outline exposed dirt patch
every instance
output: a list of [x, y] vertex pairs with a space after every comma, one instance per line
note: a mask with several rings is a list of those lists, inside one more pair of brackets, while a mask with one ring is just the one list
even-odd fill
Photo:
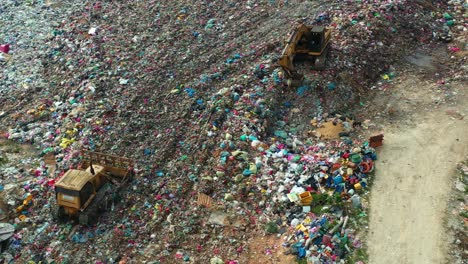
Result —
[[321, 127], [316, 130], [319, 136], [324, 139], [334, 139], [339, 138], [339, 133], [344, 131], [344, 129], [342, 123], [325, 122]]

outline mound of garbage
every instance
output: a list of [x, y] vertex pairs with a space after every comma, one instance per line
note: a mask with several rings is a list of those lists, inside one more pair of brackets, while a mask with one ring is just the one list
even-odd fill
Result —
[[[357, 228], [367, 221], [362, 196], [366, 192], [376, 161], [375, 143], [359, 135], [359, 131], [374, 126], [369, 120], [354, 120], [353, 116], [339, 113], [358, 104], [360, 99], [390, 82], [394, 75], [392, 64], [416, 45], [438, 41], [434, 36], [449, 36], [457, 23], [454, 15], [465, 8], [461, 2], [392, 0], [384, 1], [338, 1], [291, 3], [287, 1], [202, 1], [189, 4], [184, 1], [23, 1], [4, 0], [1, 19], [9, 20], [1, 33], [0, 120], [5, 138], [35, 145], [43, 156], [54, 156], [54, 166], [39, 161], [34, 170], [0, 167], [3, 176], [17, 179], [18, 190], [24, 199], [7, 199], [15, 209], [20, 201], [26, 203], [11, 220], [16, 229], [9, 246], [1, 256], [6, 262], [91, 263], [237, 263], [248, 250], [252, 230], [282, 235], [285, 251], [314, 263], [342, 263], [351, 252], [362, 247]], [[101, 216], [97, 225], [84, 226], [52, 221], [50, 209], [55, 202], [54, 184], [67, 170], [80, 165], [82, 148], [135, 159], [137, 176], [124, 191], [122, 201]], [[284, 40], [297, 20], [332, 28], [332, 47], [326, 70], [314, 71], [302, 68], [306, 80], [299, 88], [285, 88], [283, 75], [275, 60], [282, 50]]]

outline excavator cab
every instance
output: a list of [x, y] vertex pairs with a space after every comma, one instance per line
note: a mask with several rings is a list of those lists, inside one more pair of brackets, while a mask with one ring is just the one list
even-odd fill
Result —
[[311, 29], [308, 44], [308, 49], [312, 52], [321, 52], [323, 44], [323, 42], [325, 38], [324, 34], [325, 32], [323, 27], [316, 26]]
[[287, 41], [280, 58], [279, 58], [278, 63], [282, 68], [287, 77], [291, 78], [293, 80], [302, 80], [302, 76], [294, 69], [294, 60], [296, 56], [305, 57], [313, 63], [312, 69], [317, 70], [322, 70], [325, 68], [326, 60], [330, 45], [331, 39], [331, 29], [321, 26], [315, 26], [299, 23], [291, 33], [289, 38]]

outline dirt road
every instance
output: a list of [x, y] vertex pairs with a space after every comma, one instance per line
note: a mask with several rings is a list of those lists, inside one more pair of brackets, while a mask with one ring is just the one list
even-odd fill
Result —
[[458, 99], [450, 104], [437, 105], [433, 104], [433, 99], [438, 96], [436, 92], [416, 81], [404, 89], [400, 88], [395, 89], [395, 94], [406, 93], [405, 100], [394, 100], [392, 107], [399, 109], [409, 107], [417, 110], [410, 121], [393, 122], [393, 128], [385, 129], [385, 144], [380, 150], [380, 159], [371, 196], [370, 224], [368, 238], [370, 264], [432, 264], [447, 263], [448, 246], [451, 240], [444, 226], [444, 218], [448, 197], [451, 190], [451, 178], [454, 174], [456, 163], [468, 155], [468, 122], [465, 117], [468, 112], [466, 90], [462, 85], [458, 87]]

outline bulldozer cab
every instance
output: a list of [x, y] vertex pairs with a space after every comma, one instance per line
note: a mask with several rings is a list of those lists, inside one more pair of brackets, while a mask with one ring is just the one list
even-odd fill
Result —
[[100, 186], [106, 181], [106, 177], [103, 175], [104, 167], [99, 165], [93, 165], [93, 172], [89, 166], [86, 171], [72, 169], [67, 171], [55, 184], [56, 197], [58, 205], [69, 209], [69, 214], [75, 214], [77, 210], [84, 210], [97, 191], [95, 186]]
[[79, 218], [80, 223], [89, 223], [96, 220], [97, 214], [101, 208], [101, 204], [108, 204], [109, 199], [108, 194], [117, 190], [130, 180], [134, 173], [133, 168], [134, 164], [132, 160], [126, 158], [94, 152], [83, 151], [83, 157], [82, 166], [87, 169], [76, 170], [78, 169], [69, 169], [55, 184], [56, 198], [57, 204], [54, 205], [53, 216], [57, 219], [62, 219], [66, 216]]

